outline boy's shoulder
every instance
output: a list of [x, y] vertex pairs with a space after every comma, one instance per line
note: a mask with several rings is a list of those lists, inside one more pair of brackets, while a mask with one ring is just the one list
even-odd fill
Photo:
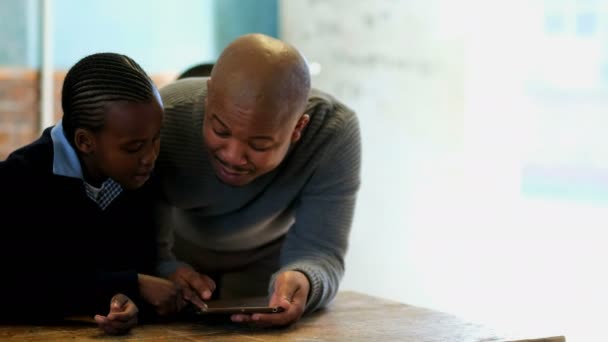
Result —
[[26, 174], [45, 172], [51, 170], [53, 157], [53, 147], [52, 140], [50, 136], [50, 127], [43, 132], [42, 136], [35, 141], [12, 152], [5, 161], [0, 161], [0, 175], [3, 177], [15, 177]]

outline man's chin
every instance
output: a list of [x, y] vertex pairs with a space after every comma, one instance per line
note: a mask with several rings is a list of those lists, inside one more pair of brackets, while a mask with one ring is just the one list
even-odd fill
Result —
[[221, 166], [216, 164], [214, 168], [215, 176], [219, 179], [221, 183], [231, 186], [236, 187], [244, 186], [248, 184], [255, 178], [249, 173], [234, 173], [230, 172]]
[[236, 187], [240, 187], [248, 185], [252, 180], [247, 177], [240, 177], [237, 179], [232, 178], [228, 179], [223, 177], [217, 173], [215, 175], [218, 180], [222, 183], [229, 186]]

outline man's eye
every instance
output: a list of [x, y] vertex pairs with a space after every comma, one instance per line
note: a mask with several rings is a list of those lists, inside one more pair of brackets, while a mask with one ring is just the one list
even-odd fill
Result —
[[251, 145], [251, 147], [253, 150], [261, 152], [269, 150], [272, 147], [270, 146], [261, 146]]
[[213, 130], [213, 131], [216, 135], [221, 137], [225, 137], [229, 136], [229, 133], [225, 131], [221, 131], [214, 129]]

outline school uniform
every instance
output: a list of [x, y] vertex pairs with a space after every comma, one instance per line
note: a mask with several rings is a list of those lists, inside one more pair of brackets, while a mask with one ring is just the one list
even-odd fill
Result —
[[152, 178], [138, 190], [126, 190], [111, 179], [106, 180], [99, 189], [84, 181], [81, 164], [74, 149], [68, 142], [60, 124], [46, 129], [38, 140], [13, 152], [5, 161], [0, 162], [0, 268], [3, 277], [0, 283], [0, 317], [23, 319], [46, 319], [78, 314], [108, 314], [111, 297], [120, 292], [130, 297], [142, 311], [146, 305], [139, 297], [137, 273], [153, 274], [157, 259], [153, 211], [157, 192], [155, 182]]

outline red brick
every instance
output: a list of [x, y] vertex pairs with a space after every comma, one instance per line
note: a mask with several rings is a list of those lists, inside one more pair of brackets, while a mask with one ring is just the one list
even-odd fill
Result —
[[38, 79], [38, 71], [31, 69], [26, 68], [4, 67], [0, 67], [0, 81], [11, 80], [26, 80], [30, 81]]
[[0, 146], [7, 146], [11, 141], [11, 137], [10, 133], [9, 133], [3, 129], [1, 129], [5, 127], [0, 127]]
[[[33, 69], [20, 68], [0, 67], [0, 160], [5, 159], [8, 154], [18, 148], [35, 140], [39, 135], [39, 119], [40, 93], [39, 89], [40, 75], [38, 71]], [[61, 88], [67, 71], [56, 71], [53, 76], [54, 89], [53, 93], [54, 103], [54, 118], [53, 122], [57, 122], [62, 116], [61, 101]], [[150, 75], [153, 81], [159, 88], [177, 79], [177, 73], [164, 73], [162, 74]]]

